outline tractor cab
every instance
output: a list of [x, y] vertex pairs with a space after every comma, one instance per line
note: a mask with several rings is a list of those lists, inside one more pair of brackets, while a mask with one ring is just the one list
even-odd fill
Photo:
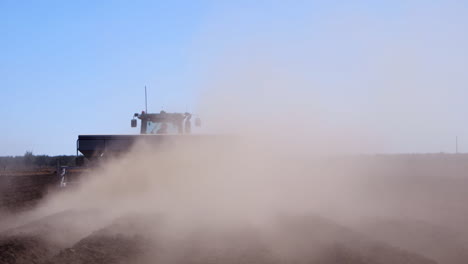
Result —
[[[154, 113], [150, 114], [143, 111], [142, 110], [141, 114], [135, 113], [131, 122], [131, 127], [137, 127], [137, 119], [141, 119], [140, 134], [191, 134], [191, 129], [192, 124], [191, 122], [192, 114], [188, 113], [169, 113], [162, 111], [159, 113]], [[201, 122], [199, 118], [195, 118], [195, 126], [200, 126]]]

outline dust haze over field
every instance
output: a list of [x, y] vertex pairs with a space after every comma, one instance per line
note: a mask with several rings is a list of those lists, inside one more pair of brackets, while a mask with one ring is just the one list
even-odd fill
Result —
[[[368, 153], [395, 151], [393, 144], [405, 144], [412, 138], [426, 129], [430, 135], [448, 133], [438, 127], [444, 113], [433, 108], [444, 93], [443, 83], [451, 83], [455, 88], [467, 83], [463, 76], [447, 75], [447, 69], [429, 68], [411, 52], [416, 45], [408, 38], [413, 32], [395, 36], [378, 35], [368, 21], [347, 24], [345, 20], [329, 26], [322, 45], [350, 41], [350, 46], [370, 41], [371, 50], [358, 49], [368, 60], [369, 65], [340, 74], [340, 63], [352, 67], [355, 57], [341, 60], [340, 56], [320, 57], [316, 65], [304, 65], [299, 56], [308, 52], [307, 44], [314, 40], [306, 37], [293, 53], [293, 58], [283, 58], [273, 51], [283, 48], [281, 43], [252, 39], [242, 48], [223, 53], [207, 70], [206, 79], [201, 82], [198, 113], [203, 121], [202, 132], [213, 136], [198, 138], [187, 144], [173, 144], [155, 147], [138, 142], [129, 153], [110, 159], [84, 177], [78, 188], [52, 194], [33, 210], [8, 218], [0, 229], [8, 235], [32, 234], [44, 240], [49, 263], [63, 263], [68, 261], [151, 263], [261, 262], [272, 263], [466, 263], [468, 259], [468, 233], [465, 227], [468, 220], [467, 163], [466, 155], [372, 155]], [[340, 37], [342, 25], [351, 30], [367, 24], [356, 36]], [[94, 253], [93, 247], [108, 253], [107, 258], [91, 258]], [[419, 146], [430, 140], [423, 135], [421, 140], [410, 146]], [[319, 92], [325, 89], [336, 91], [325, 95]], [[331, 109], [330, 99], [336, 103], [337, 109]], [[311, 75], [322, 66], [327, 70]], [[428, 76], [435, 71], [442, 74]]]
[[[31, 212], [27, 212], [17, 224], [37, 219], [38, 223], [9, 232], [37, 233], [55, 249], [52, 264], [89, 257], [89, 247], [106, 248], [114, 258], [105, 261], [164, 262], [237, 262], [242, 260], [268, 263], [316, 261], [326, 263], [368, 263], [435, 263], [462, 263], [468, 259], [466, 252], [468, 237], [464, 227], [468, 217], [468, 212], [464, 205], [468, 198], [462, 186], [466, 186], [464, 156], [386, 156], [356, 155], [368, 151], [372, 146], [358, 134], [364, 130], [342, 123], [330, 124], [313, 102], [315, 97], [310, 90], [295, 88], [307, 86], [308, 82], [287, 72], [275, 71], [269, 72], [260, 67], [246, 70], [232, 71], [233, 75], [213, 84], [214, 88], [203, 99], [204, 108], [200, 111], [206, 131], [213, 131], [212, 136], [195, 139], [190, 143], [153, 147], [140, 142], [127, 154], [107, 161], [84, 178], [78, 188], [52, 195]], [[72, 246], [72, 251], [58, 250]]]

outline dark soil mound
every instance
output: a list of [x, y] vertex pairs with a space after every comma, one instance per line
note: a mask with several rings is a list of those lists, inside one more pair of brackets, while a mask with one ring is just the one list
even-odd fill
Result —
[[[52, 245], [49, 239], [42, 239], [52, 234], [38, 236], [28, 236], [12, 235], [0, 241], [0, 263], [45, 263], [49, 264], [70, 263], [74, 264], [89, 263], [183, 263], [197, 264], [212, 263], [274, 263], [367, 264], [433, 264], [437, 263], [421, 255], [370, 239], [360, 234], [322, 218], [315, 216], [280, 217], [269, 228], [261, 228], [245, 225], [213, 227], [209, 225], [198, 225], [182, 232], [171, 233], [169, 237], [165, 231], [167, 227], [165, 222], [159, 219], [134, 217], [122, 218], [105, 228], [92, 233], [67, 248]], [[74, 214], [56, 215], [65, 219]], [[52, 231], [63, 232], [61, 227]], [[49, 215], [46, 221], [52, 221]]]
[[47, 243], [37, 236], [32, 236], [25, 235], [21, 236], [14, 236], [0, 239], [0, 264], [17, 264], [42, 263], [54, 255], [56, 251], [53, 246]]
[[57, 255], [47, 262], [47, 264], [59, 264], [63, 263], [76, 264], [121, 263], [131, 263], [131, 260], [136, 258], [142, 254], [140, 249], [142, 239], [136, 236], [134, 237], [129, 237], [122, 235], [108, 235], [94, 234], [80, 241], [71, 248], [63, 250]]

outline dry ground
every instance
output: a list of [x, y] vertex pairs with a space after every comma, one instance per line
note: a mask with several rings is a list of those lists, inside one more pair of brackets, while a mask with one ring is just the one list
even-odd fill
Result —
[[[438, 263], [457, 264], [468, 263], [468, 236], [463, 230], [468, 198], [468, 177], [465, 170], [468, 157], [423, 157], [408, 156], [396, 158], [377, 158], [384, 165], [366, 169], [373, 176], [368, 179], [373, 188], [370, 193], [363, 192], [363, 198], [376, 197], [387, 209], [403, 200], [407, 201], [406, 207], [401, 207], [400, 218], [367, 218], [349, 222], [324, 217], [311, 213], [278, 215], [269, 226], [260, 228], [254, 225], [232, 225], [228, 229], [202, 224], [195, 224], [192, 229], [183, 231], [183, 235], [167, 237], [165, 231], [171, 227], [163, 215], [128, 215], [113, 220], [110, 225], [97, 228], [89, 224], [99, 217], [96, 211], [67, 211], [15, 225], [6, 228], [5, 221], [0, 223], [0, 263], [167, 263], [288, 263], [353, 264], [388, 263], [429, 264]], [[0, 203], [2, 210], [2, 220], [15, 218], [35, 206], [45, 196], [57, 191], [58, 180], [53, 171], [45, 172], [36, 173], [19, 173], [0, 176]], [[420, 207], [419, 216], [433, 210], [434, 216], [421, 220], [415, 220], [407, 213]], [[434, 164], [434, 159], [443, 166]], [[78, 223], [74, 220], [80, 218], [82, 222]]]

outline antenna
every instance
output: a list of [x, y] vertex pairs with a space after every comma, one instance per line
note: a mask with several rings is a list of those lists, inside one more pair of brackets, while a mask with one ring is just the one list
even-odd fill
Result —
[[456, 146], [456, 154], [458, 154], [458, 136], [456, 136], [456, 143], [455, 141], [456, 145], [455, 148]]
[[145, 112], [148, 113], [147, 108], [147, 89], [145, 84]]

